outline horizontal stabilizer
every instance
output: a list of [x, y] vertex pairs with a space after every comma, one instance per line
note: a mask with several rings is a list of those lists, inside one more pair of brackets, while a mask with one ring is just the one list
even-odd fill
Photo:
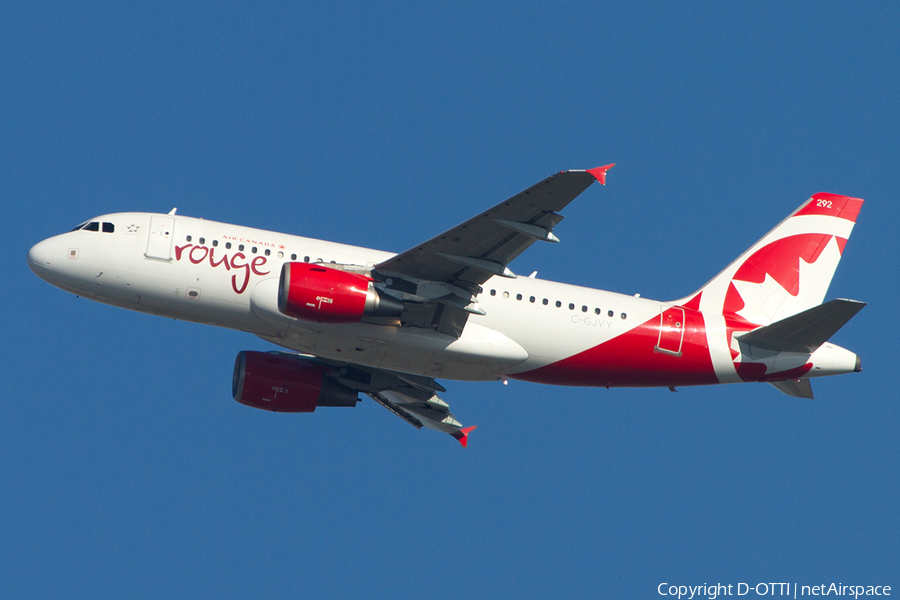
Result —
[[782, 352], [812, 353], [823, 344], [866, 305], [864, 302], [844, 299], [835, 299], [737, 337], [740, 343], [763, 349]]
[[788, 380], [768, 382], [780, 391], [790, 396], [801, 398], [814, 399], [814, 396], [809, 379], [802, 379], [800, 380]]

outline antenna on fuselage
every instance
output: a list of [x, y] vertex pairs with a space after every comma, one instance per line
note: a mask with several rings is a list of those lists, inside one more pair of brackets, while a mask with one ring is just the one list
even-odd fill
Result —
[[174, 208], [170, 210], [172, 211], [169, 211], [168, 215], [175, 215], [177, 210], [177, 207]]

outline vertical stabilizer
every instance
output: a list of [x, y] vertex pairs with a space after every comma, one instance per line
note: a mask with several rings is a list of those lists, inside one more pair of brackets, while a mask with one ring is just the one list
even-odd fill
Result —
[[819, 305], [823, 300], [863, 203], [862, 199], [826, 193], [819, 193], [814, 195], [701, 289], [704, 312], [712, 312], [716, 304], [723, 314], [733, 315], [754, 325], [766, 325]]
[[[767, 358], [745, 354], [738, 336], [804, 312], [822, 303], [863, 203], [861, 199], [826, 193], [816, 193], [697, 292], [676, 304], [698, 307], [703, 316], [710, 355], [719, 382], [772, 380], [774, 374], [783, 373], [778, 379], [796, 380], [809, 371], [805, 361], [809, 354], [776, 352]], [[812, 392], [804, 388], [781, 391], [804, 397]]]

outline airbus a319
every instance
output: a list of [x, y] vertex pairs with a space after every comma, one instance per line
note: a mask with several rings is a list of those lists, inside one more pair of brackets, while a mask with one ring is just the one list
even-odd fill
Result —
[[99, 216], [31, 247], [26, 260], [37, 276], [72, 294], [135, 311], [249, 332], [284, 349], [271, 352], [241, 351], [236, 357], [232, 388], [234, 399], [248, 406], [276, 412], [312, 412], [319, 406], [355, 406], [363, 393], [410, 424], [448, 433], [465, 446], [472, 428], [462, 426], [439, 394], [446, 391], [437, 380], [490, 381], [522, 380], [555, 385], [609, 387], [668, 387], [766, 381], [789, 396], [812, 398], [811, 378], [860, 371], [859, 356], [828, 341], [865, 303], [844, 299], [823, 300], [863, 203], [862, 199], [818, 192], [695, 293], [667, 302], [515, 275], [508, 265], [536, 241], [555, 243], [561, 210], [596, 181], [604, 184], [609, 166], [559, 172], [446, 232], [398, 254], [183, 216], [178, 214], [120, 213]]

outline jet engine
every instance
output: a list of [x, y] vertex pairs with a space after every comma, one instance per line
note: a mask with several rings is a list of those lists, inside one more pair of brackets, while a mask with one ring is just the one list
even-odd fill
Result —
[[372, 279], [365, 276], [315, 264], [288, 262], [283, 265], [278, 290], [278, 308], [281, 313], [293, 317], [313, 321], [333, 323], [358, 322], [365, 316], [380, 317], [399, 317], [403, 309], [403, 302], [382, 292], [374, 287]]
[[313, 412], [317, 406], [355, 406], [358, 401], [357, 392], [325, 376], [326, 368], [302, 357], [280, 352], [267, 352], [243, 351], [238, 353], [235, 363], [233, 378], [233, 397], [237, 402], [252, 407], [275, 412]]

